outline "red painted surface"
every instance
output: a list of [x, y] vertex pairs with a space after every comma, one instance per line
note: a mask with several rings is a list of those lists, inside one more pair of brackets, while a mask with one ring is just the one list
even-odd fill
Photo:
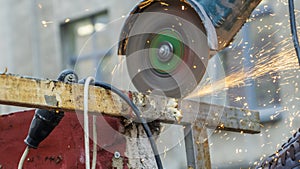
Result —
[[[84, 141], [83, 130], [76, 113], [65, 113], [65, 116], [60, 123], [46, 139], [40, 144], [38, 149], [31, 149], [24, 164], [24, 169], [34, 169], [41, 168], [50, 169], [54, 168], [69, 169], [81, 169], [85, 168]], [[19, 160], [26, 146], [23, 141], [27, 135], [28, 131], [34, 111], [25, 111], [3, 116], [0, 116], [0, 169], [13, 169], [17, 168]], [[116, 151], [120, 152], [123, 157], [125, 150], [125, 139], [118, 131], [122, 130], [119, 118], [103, 117], [97, 117], [97, 129], [99, 146], [97, 152], [97, 169], [108, 169], [112, 168], [113, 153]], [[92, 159], [92, 142], [90, 139], [90, 149], [91, 151], [90, 156]], [[124, 162], [124, 166], [126, 169], [126, 162]]]

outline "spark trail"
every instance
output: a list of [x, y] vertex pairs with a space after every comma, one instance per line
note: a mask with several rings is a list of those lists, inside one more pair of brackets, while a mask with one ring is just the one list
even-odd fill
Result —
[[[201, 97], [228, 90], [229, 88], [245, 86], [245, 80], [250, 79], [254, 80], [259, 77], [261, 77], [267, 74], [272, 75], [277, 72], [282, 72], [282, 71], [298, 69], [298, 61], [296, 56], [294, 47], [292, 46], [289, 38], [283, 40], [276, 44], [268, 43], [266, 46], [272, 47], [268, 50], [266, 50], [267, 47], [264, 47], [253, 55], [257, 60], [254, 66], [248, 69], [247, 71], [243, 68], [239, 68], [239, 70], [229, 75], [222, 79], [215, 82], [211, 82], [204, 85], [198, 90], [189, 96], [187, 97], [190, 98]], [[275, 51], [277, 47], [281, 50], [277, 54]], [[275, 76], [272, 78], [276, 79], [277, 77]]]

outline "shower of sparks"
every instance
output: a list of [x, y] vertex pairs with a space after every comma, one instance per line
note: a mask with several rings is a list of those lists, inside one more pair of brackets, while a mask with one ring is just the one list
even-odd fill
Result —
[[[251, 43], [241, 37], [236, 38], [235, 42], [228, 47], [230, 50], [234, 50], [235, 55], [229, 56], [231, 60], [238, 64], [228, 64], [226, 77], [213, 81], [213, 79], [203, 79], [204, 83], [193, 93], [188, 98], [194, 98], [208, 96], [218, 96], [218, 94], [233, 88], [245, 87], [250, 85], [262, 89], [259, 94], [271, 96], [271, 98], [263, 97], [264, 100], [256, 100], [261, 109], [265, 107], [274, 108], [274, 113], [270, 116], [270, 120], [274, 120], [282, 118], [280, 123], [271, 125], [265, 125], [261, 124], [262, 132], [259, 136], [263, 138], [264, 142], [256, 146], [258, 147], [247, 146], [255, 149], [272, 150], [274, 152], [279, 149], [281, 144], [287, 141], [295, 132], [294, 128], [299, 128], [298, 121], [300, 114], [298, 103], [300, 99], [299, 94], [299, 78], [300, 68], [291, 36], [289, 33], [289, 24], [283, 20], [277, 20], [271, 24], [265, 23], [260, 17], [258, 20], [262, 24], [257, 26], [256, 32], [260, 38], [260, 45]], [[234, 93], [228, 92], [229, 100], [245, 108], [249, 108], [245, 95], [240, 96], [238, 92]], [[222, 135], [223, 131], [215, 131], [214, 133], [220, 136], [217, 138], [232, 142], [238, 140], [236, 137], [228, 138], [232, 135]], [[232, 146], [233, 152], [237, 155], [251, 153], [250, 149], [242, 149], [236, 146]], [[257, 165], [270, 154], [264, 154], [262, 153], [258, 161], [253, 161], [249, 162], [250, 166]], [[300, 19], [300, 11], [296, 11], [297, 18]], [[277, 137], [282, 137], [281, 142], [275, 141]], [[278, 83], [275, 88], [269, 83]], [[271, 17], [276, 17], [276, 14], [270, 14]], [[279, 117], [284, 112], [286, 116]], [[242, 56], [249, 55], [249, 59]], [[255, 17], [250, 20], [255, 22]], [[285, 16], [288, 21], [288, 15], [285, 15]], [[263, 86], [269, 84], [271, 86]], [[278, 98], [274, 95], [278, 94]], [[243, 132], [239, 133], [243, 136]]]
[[[234, 73], [233, 73], [218, 81], [214, 82], [204, 85], [197, 91], [189, 96], [189, 98], [201, 97], [224, 91], [228, 90], [229, 88], [245, 86], [246, 85], [245, 80], [254, 80], [259, 77], [269, 74], [270, 75], [274, 75], [272, 78], [276, 80], [281, 77], [274, 73], [289, 70], [294, 70], [299, 68], [298, 61], [296, 56], [294, 47], [290, 44], [292, 43], [289, 38], [287, 38], [276, 44], [267, 43], [264, 47], [255, 54], [253, 56], [259, 59], [255, 63], [255, 65], [247, 70], [245, 70], [242, 68]], [[275, 53], [276, 47], [280, 47], [282, 49], [277, 53]], [[271, 46], [271, 49], [266, 49], [265, 50], [266, 46]], [[240, 97], [235, 100], [240, 100]]]

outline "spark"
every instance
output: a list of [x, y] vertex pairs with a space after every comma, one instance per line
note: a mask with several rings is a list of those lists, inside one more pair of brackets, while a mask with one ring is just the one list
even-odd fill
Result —
[[41, 22], [42, 24], [45, 28], [48, 27], [48, 24], [52, 24], [54, 22], [52, 21], [48, 21], [42, 20]]
[[185, 6], [182, 5], [182, 10], [185, 10]]
[[[278, 71], [297, 70], [299, 67], [297, 58], [294, 49], [289, 40], [288, 38], [274, 44], [268, 43], [261, 48], [267, 48], [267, 46], [281, 47], [281, 49], [285, 49], [277, 53], [273, 52], [276, 49], [267, 51], [265, 50], [261, 50], [252, 55], [257, 58], [258, 58], [254, 66], [246, 70], [244, 68], [240, 68], [233, 73], [218, 81], [209, 83], [200, 87], [199, 89], [188, 97], [189, 98], [201, 97], [209, 95], [228, 90], [230, 88], [245, 86], [246, 85], [245, 80], [249, 79], [250, 80], [254, 80], [267, 74], [272, 75], [274, 74], [273, 79], [280, 79], [280, 76], [275, 75]], [[289, 82], [285, 83], [280, 83], [281, 86], [289, 84]], [[240, 44], [243, 42], [239, 42]]]
[[241, 96], [235, 98], [235, 102], [241, 101], [243, 98], [244, 97], [239, 97]]
[[69, 20], [71, 19], [67, 18], [65, 19], [65, 23], [67, 23], [71, 21]]
[[169, 4], [165, 2], [161, 2], [159, 3], [163, 6], [167, 6], [168, 8]]

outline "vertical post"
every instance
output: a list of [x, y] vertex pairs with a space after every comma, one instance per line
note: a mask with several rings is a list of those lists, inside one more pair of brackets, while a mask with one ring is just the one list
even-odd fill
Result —
[[[128, 159], [128, 167], [131, 168], [135, 168], [156, 169], [157, 167], [154, 156], [153, 152], [149, 143], [149, 141], [145, 132], [141, 124], [136, 123], [132, 123], [125, 127], [125, 133], [124, 133], [126, 140], [126, 150], [125, 154]], [[152, 130], [153, 137], [155, 137], [160, 133], [158, 132], [153, 132]]]
[[209, 147], [208, 138], [206, 129], [201, 126], [197, 124], [192, 124], [194, 125], [187, 125], [184, 130], [185, 134], [185, 141], [187, 157], [188, 165], [188, 169], [211, 169], [211, 165]]
[[192, 168], [196, 168], [196, 158], [195, 160], [196, 154], [195, 149], [193, 144], [194, 142], [192, 131], [192, 129], [191, 125], [187, 125], [184, 127], [185, 143], [187, 159], [187, 163], [188, 169]]

